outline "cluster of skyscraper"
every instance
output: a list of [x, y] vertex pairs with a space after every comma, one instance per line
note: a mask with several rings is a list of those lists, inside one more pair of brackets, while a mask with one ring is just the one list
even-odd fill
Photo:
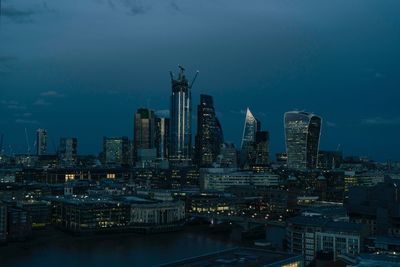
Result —
[[[176, 79], [171, 71], [171, 93], [169, 118], [157, 115], [154, 111], [148, 108], [139, 108], [134, 116], [133, 143], [129, 141], [128, 137], [104, 137], [102, 157], [103, 162], [108, 165], [127, 165], [133, 162], [138, 166], [148, 166], [155, 163], [166, 164], [170, 163], [176, 166], [188, 166], [194, 163], [200, 167], [209, 167], [216, 163], [223, 167], [250, 169], [258, 171], [264, 169], [269, 163], [269, 131], [261, 131], [261, 123], [247, 107], [240, 150], [238, 154], [233, 144], [224, 143], [223, 131], [220, 122], [217, 118], [212, 96], [202, 94], [197, 109], [197, 133], [195, 137], [195, 146], [192, 145], [192, 101], [191, 90], [198, 73], [190, 84], [186, 77], [184, 68], [180, 66], [180, 71]], [[310, 113], [297, 111], [292, 111], [284, 113], [284, 119], [287, 165], [289, 169], [303, 170], [317, 168], [319, 145], [322, 119], [318, 116]], [[59, 153], [61, 162], [66, 165], [72, 165], [76, 160], [77, 138], [63, 138], [60, 140]], [[47, 155], [47, 132], [43, 129], [37, 129], [37, 155]]]

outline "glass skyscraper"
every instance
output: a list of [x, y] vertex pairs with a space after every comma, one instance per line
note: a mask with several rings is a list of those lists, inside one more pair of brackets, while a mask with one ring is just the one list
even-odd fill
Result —
[[285, 135], [287, 158], [287, 167], [291, 169], [296, 169], [300, 170], [316, 168], [317, 167], [319, 144], [322, 120], [319, 116], [311, 113], [296, 111], [285, 112], [284, 119]]
[[47, 131], [44, 129], [37, 129], [37, 135], [36, 133], [37, 140], [36, 138], [37, 151], [37, 155], [39, 156], [43, 155], [47, 155]]
[[103, 156], [104, 164], [109, 165], [127, 165], [129, 160], [129, 142], [128, 137], [104, 137], [103, 140]]
[[242, 138], [241, 145], [240, 161], [241, 167], [250, 167], [252, 164], [253, 159], [254, 161], [255, 151], [256, 134], [261, 128], [261, 123], [256, 119], [252, 113], [249, 108], [247, 108]]
[[138, 150], [143, 149], [151, 149], [155, 148], [155, 118], [154, 111], [150, 109], [144, 108], [139, 108], [135, 114], [134, 127], [134, 145], [135, 157], [137, 157]]
[[192, 120], [191, 116], [192, 112], [192, 104], [191, 89], [193, 82], [189, 84], [184, 72], [184, 68], [180, 66], [180, 73], [176, 80], [171, 72], [172, 93], [171, 95], [170, 118], [170, 160], [185, 163], [183, 164], [190, 162], [192, 158]]
[[199, 166], [210, 166], [216, 159], [220, 151], [220, 148], [223, 142], [223, 134], [221, 126], [219, 121], [216, 115], [212, 96], [206, 95], [200, 95], [200, 103], [197, 110], [197, 134], [195, 139], [196, 147], [196, 161]]
[[169, 140], [170, 136], [169, 135], [170, 119], [168, 118], [156, 117], [156, 133], [155, 144], [157, 151], [157, 158], [163, 160], [167, 159], [169, 156]]
[[76, 163], [77, 159], [77, 138], [62, 138], [60, 139], [59, 152], [59, 158], [61, 165], [66, 166], [72, 166]]

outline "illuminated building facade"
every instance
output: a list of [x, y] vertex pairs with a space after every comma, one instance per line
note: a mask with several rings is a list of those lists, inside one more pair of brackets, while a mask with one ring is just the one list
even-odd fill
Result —
[[241, 144], [241, 148], [240, 161], [241, 167], [249, 168], [253, 164], [255, 155], [255, 148], [256, 134], [261, 128], [261, 123], [256, 119], [248, 107], [247, 109], [245, 119]]
[[38, 129], [36, 133], [36, 137], [37, 155], [39, 156], [43, 155], [47, 155], [47, 131], [44, 129]]
[[155, 140], [155, 144], [157, 151], [157, 158], [162, 160], [167, 159], [168, 159], [169, 153], [169, 137], [170, 139], [169, 132], [170, 120], [171, 119], [167, 118], [156, 117], [156, 125]]
[[128, 164], [129, 158], [129, 141], [127, 137], [104, 137], [103, 142], [103, 149], [104, 163], [107, 165], [124, 165]]
[[171, 74], [172, 92], [171, 97], [170, 116], [170, 160], [177, 162], [183, 165], [189, 165], [192, 159], [192, 102], [191, 89], [193, 82], [190, 85], [184, 73], [184, 68], [180, 66], [180, 71], [178, 79], [174, 79], [172, 72]]
[[77, 158], [77, 138], [62, 138], [60, 139], [59, 152], [58, 151], [59, 155], [60, 164], [64, 166], [71, 166], [75, 165]]
[[287, 167], [291, 169], [296, 169], [300, 170], [309, 169], [317, 168], [319, 145], [322, 120], [318, 115], [309, 113], [296, 111], [285, 112], [284, 119], [285, 135], [287, 159]]
[[139, 150], [146, 149], [155, 149], [155, 118], [154, 111], [146, 108], [139, 108], [135, 114], [134, 127], [134, 142], [135, 158], [137, 158]]
[[210, 166], [216, 159], [220, 151], [220, 148], [223, 142], [223, 135], [222, 128], [218, 119], [216, 116], [212, 97], [208, 95], [200, 95], [200, 104], [198, 105], [197, 116], [197, 134], [195, 139], [196, 147], [196, 160], [199, 166]]

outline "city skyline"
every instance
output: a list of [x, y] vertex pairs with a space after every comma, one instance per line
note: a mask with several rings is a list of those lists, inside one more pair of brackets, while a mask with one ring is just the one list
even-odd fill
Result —
[[[147, 106], [157, 110], [169, 110], [168, 96], [170, 91], [168, 70], [175, 70], [178, 63], [190, 70], [190, 78], [198, 68], [201, 72], [192, 94], [195, 103], [201, 93], [212, 95], [217, 106], [218, 116], [225, 131], [225, 139], [240, 145], [242, 125], [237, 125], [237, 121], [242, 119], [242, 113], [248, 105], [270, 133], [271, 153], [284, 150], [284, 143], [282, 117], [284, 112], [295, 109], [318, 113], [324, 120], [321, 150], [335, 150], [339, 145], [345, 154], [365, 155], [378, 160], [398, 159], [399, 140], [396, 133], [400, 130], [400, 121], [397, 100], [400, 96], [398, 88], [400, 73], [397, 30], [400, 26], [400, 21], [396, 12], [400, 7], [400, 2], [394, 1], [378, 7], [373, 0], [350, 2], [342, 0], [325, 4], [315, 0], [294, 3], [256, 0], [253, 5], [243, 6], [242, 1], [176, 1], [175, 5], [154, 0], [146, 1], [113, 1], [113, 6], [101, 1], [87, 1], [74, 4], [58, 1], [44, 4], [40, 1], [4, 0], [2, 6], [0, 57], [0, 126], [4, 135], [4, 143], [18, 153], [26, 152], [24, 127], [28, 130], [31, 143], [37, 127], [49, 130], [49, 151], [55, 151], [53, 144], [62, 136], [75, 136], [80, 140], [79, 153], [99, 153], [102, 135], [119, 136], [132, 136], [131, 115], [140, 107]], [[85, 32], [80, 31], [80, 25], [86, 25]]]
[[268, 0], [53, 0], [0, 0], [0, 267], [77, 267], [274, 266], [307, 267], [322, 266], [400, 266], [400, 89], [400, 0], [346, 0]]

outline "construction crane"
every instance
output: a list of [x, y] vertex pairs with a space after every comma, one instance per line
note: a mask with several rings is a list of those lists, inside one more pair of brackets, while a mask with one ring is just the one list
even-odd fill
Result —
[[3, 152], [3, 145], [4, 135], [2, 132], [0, 139], [0, 155], [3, 154], [4, 150]]
[[28, 155], [30, 155], [31, 151], [31, 146], [30, 148], [29, 142], [27, 130], [27, 128], [25, 128], [25, 136], [26, 140], [27, 150]]
[[189, 87], [191, 89], [193, 85], [196, 80], [197, 76], [198, 78], [199, 70], [197, 70], [195, 75]]

